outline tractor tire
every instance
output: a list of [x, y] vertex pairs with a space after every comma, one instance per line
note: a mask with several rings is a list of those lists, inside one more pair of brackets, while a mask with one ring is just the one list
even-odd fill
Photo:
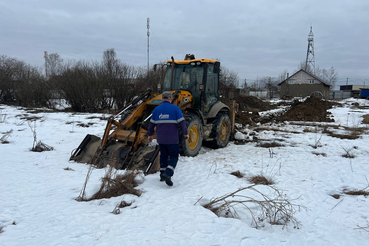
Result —
[[211, 147], [215, 149], [220, 148], [226, 147], [228, 145], [230, 137], [231, 131], [231, 122], [229, 117], [228, 114], [224, 113], [219, 113], [213, 123], [213, 125], [211, 135], [213, 138], [213, 140], [211, 144]]
[[179, 137], [180, 145], [180, 154], [183, 156], [193, 156], [191, 157], [198, 155], [199, 152], [202, 146], [203, 136], [203, 129], [202, 124], [198, 116], [194, 114], [185, 114], [184, 117], [186, 121], [186, 125], [188, 130], [189, 139], [186, 141], [181, 130], [179, 131], [180, 133]]

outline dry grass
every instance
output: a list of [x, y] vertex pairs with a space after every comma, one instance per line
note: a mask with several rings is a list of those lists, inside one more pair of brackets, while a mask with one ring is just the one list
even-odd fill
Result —
[[369, 191], [363, 190], [350, 190], [348, 191], [344, 191], [344, 194], [355, 196], [359, 196], [361, 195], [365, 196], [365, 197], [369, 195]]
[[95, 124], [91, 122], [87, 123], [88, 124], [84, 123], [78, 123], [77, 126], [87, 128]]
[[250, 183], [252, 183], [256, 185], [271, 185], [275, 183], [273, 180], [269, 178], [269, 179], [262, 175], [255, 175], [257, 176], [253, 176], [248, 179]]
[[271, 142], [266, 142], [260, 143], [260, 142], [255, 146], [258, 147], [268, 148], [279, 147], [283, 147], [285, 146], [281, 144], [273, 141]]
[[236, 176], [238, 178], [243, 178], [244, 177], [244, 173], [243, 175], [238, 169], [237, 171], [235, 171], [229, 174]]
[[327, 128], [322, 132], [327, 134], [327, 135], [335, 138], [344, 139], [354, 140], [360, 138], [360, 135], [364, 133], [365, 129], [364, 128], [354, 127], [344, 127], [347, 132], [347, 134], [339, 134], [329, 130]]
[[369, 185], [364, 188], [359, 190], [358, 189], [350, 190], [347, 189], [343, 190], [343, 193], [349, 195], [355, 196], [359, 196], [362, 195], [366, 197], [369, 196]]
[[[254, 187], [257, 185], [252, 185], [247, 187], [241, 188], [236, 191], [211, 200], [210, 202], [204, 205], [204, 208], [208, 209], [220, 217], [235, 218], [239, 218], [237, 211], [239, 209], [245, 208], [250, 213], [253, 220], [252, 224], [258, 228], [263, 221], [266, 221], [274, 225], [281, 225], [286, 226], [289, 222], [293, 223], [294, 228], [299, 228], [299, 222], [293, 215], [304, 206], [292, 204], [281, 191], [269, 185], [270, 189], [269, 195], [266, 195]], [[244, 195], [240, 193], [249, 192], [249, 195]], [[260, 198], [255, 198], [256, 196]]]
[[79, 201], [89, 201], [99, 199], [115, 197], [120, 196], [126, 194], [130, 194], [138, 196], [142, 195], [142, 191], [135, 188], [139, 185], [135, 179], [140, 173], [137, 171], [127, 171], [123, 174], [117, 174], [117, 171], [113, 167], [109, 166], [105, 175], [102, 179], [102, 182], [98, 191], [89, 198], [85, 198], [84, 190], [77, 199]]
[[327, 157], [327, 154], [325, 153], [312, 152], [312, 154], [317, 155], [315, 156], [320, 156]]
[[74, 169], [67, 167], [68, 168], [64, 168], [64, 170], [69, 171], [74, 171]]
[[127, 202], [123, 200], [118, 204], [117, 205], [112, 212], [114, 214], [120, 214], [121, 211], [119, 210], [122, 208], [130, 206], [134, 203], [132, 202]]

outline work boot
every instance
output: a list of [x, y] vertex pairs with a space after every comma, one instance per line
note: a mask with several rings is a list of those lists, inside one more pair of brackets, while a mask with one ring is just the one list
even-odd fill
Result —
[[171, 177], [167, 175], [164, 173], [160, 175], [161, 179], [163, 179], [168, 186], [173, 186], [173, 182], [171, 181]]
[[164, 179], [163, 174], [160, 174], [160, 182], [161, 182], [165, 181], [165, 177]]

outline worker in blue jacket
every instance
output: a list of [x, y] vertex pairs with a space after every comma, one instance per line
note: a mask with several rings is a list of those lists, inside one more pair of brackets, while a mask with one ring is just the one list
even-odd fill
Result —
[[186, 122], [180, 109], [178, 106], [171, 104], [172, 100], [172, 93], [169, 91], [165, 91], [162, 95], [163, 103], [156, 107], [153, 112], [151, 118], [148, 130], [148, 140], [150, 143], [153, 139], [154, 129], [156, 126], [156, 130], [157, 142], [159, 143], [160, 153], [160, 181], [165, 181], [168, 186], [173, 186], [173, 183], [171, 179], [174, 173], [174, 170], [178, 161], [179, 153], [179, 147], [178, 126], [181, 127], [184, 136], [187, 141], [189, 137], [188, 132], [186, 125]]

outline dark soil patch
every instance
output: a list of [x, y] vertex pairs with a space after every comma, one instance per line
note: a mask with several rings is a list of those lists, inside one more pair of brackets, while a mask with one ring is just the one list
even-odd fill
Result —
[[268, 148], [279, 147], [284, 147], [284, 145], [278, 143], [273, 141], [274, 142], [267, 142], [259, 143], [255, 146], [258, 147]]
[[328, 109], [333, 108], [331, 107], [337, 103], [326, 101], [327, 100], [322, 100], [316, 97], [308, 97], [304, 102], [300, 102], [296, 99], [293, 103], [290, 110], [289, 110], [283, 115], [277, 118], [277, 120], [282, 121], [303, 121], [324, 122], [334, 122], [334, 119], [329, 118], [329, 114]]
[[256, 175], [258, 176], [254, 176], [249, 179], [250, 182], [255, 184], [270, 185], [275, 183], [271, 180], [268, 180], [265, 176], [261, 175]]
[[367, 115], [363, 115], [363, 119], [364, 118], [362, 122], [364, 124], [369, 124], [369, 114], [365, 114]]
[[235, 171], [229, 174], [236, 176], [238, 178], [243, 178], [244, 176], [239, 170], [237, 171]]
[[350, 134], [341, 134], [335, 133], [331, 131], [327, 130], [325, 130], [322, 132], [327, 134], [327, 135], [335, 138], [344, 139], [354, 140], [360, 138], [360, 135], [358, 133], [354, 132]]
[[[239, 123], [243, 125], [251, 125], [255, 124], [256, 120], [254, 120], [260, 117], [260, 116], [258, 112], [263, 111], [269, 110], [277, 108], [277, 106], [264, 101], [252, 96], [244, 96], [238, 95], [235, 99], [237, 103], [239, 106], [239, 110], [237, 114], [236, 115], [236, 123]], [[231, 102], [227, 99], [222, 99], [222, 102], [229, 106]]]
[[86, 124], [84, 123], [80, 123], [76, 125], [78, 126], [87, 128], [93, 125], [94, 123], [91, 122]]
[[363, 190], [352, 190], [350, 191], [344, 191], [344, 194], [355, 196], [357, 196], [361, 195], [365, 196], [365, 197], [369, 195], [369, 191]]
[[325, 153], [312, 152], [314, 155], [319, 156], [327, 157], [327, 154]]
[[339, 199], [340, 197], [340, 195], [338, 194], [334, 194], [330, 196], [334, 197], [332, 198]]

